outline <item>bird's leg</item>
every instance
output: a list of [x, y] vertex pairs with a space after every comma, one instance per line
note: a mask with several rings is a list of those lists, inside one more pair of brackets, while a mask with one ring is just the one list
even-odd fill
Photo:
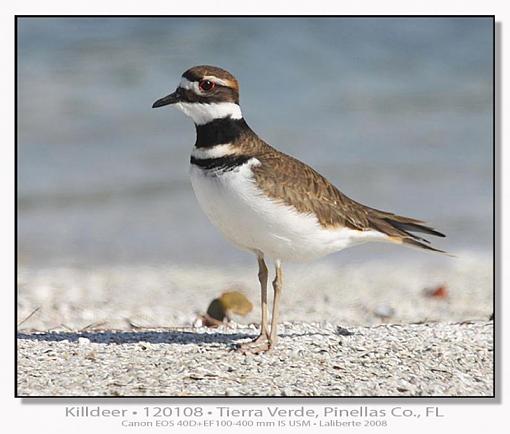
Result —
[[239, 350], [243, 352], [261, 352], [269, 350], [268, 310], [267, 297], [267, 288], [268, 270], [262, 254], [258, 254], [258, 261], [259, 269], [258, 276], [261, 287], [261, 327], [259, 336], [255, 340], [240, 345]]
[[277, 339], [277, 328], [279, 312], [279, 304], [282, 287], [283, 280], [281, 264], [280, 260], [275, 260], [275, 268], [276, 274], [273, 283], [274, 294], [272, 315], [270, 336], [269, 339], [269, 347], [272, 348], [276, 345]]
[[269, 337], [268, 322], [268, 315], [267, 292], [267, 288], [268, 270], [266, 264], [265, 264], [263, 255], [259, 255], [258, 258], [259, 271], [258, 276], [261, 287], [261, 327], [260, 336], [264, 336], [267, 340]]

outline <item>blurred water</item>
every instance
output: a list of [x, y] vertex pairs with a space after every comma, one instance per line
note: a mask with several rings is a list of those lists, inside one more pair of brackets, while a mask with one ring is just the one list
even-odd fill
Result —
[[[270, 143], [312, 165], [352, 198], [367, 205], [425, 219], [449, 236], [437, 246], [452, 251], [490, 252], [492, 227], [492, 21], [480, 18], [448, 19], [228, 18], [22, 19], [18, 25], [18, 168], [19, 252], [22, 263], [34, 265], [158, 262], [195, 263], [251, 263], [254, 259], [230, 246], [209, 223], [198, 207], [187, 176], [189, 156], [194, 139], [194, 126], [183, 114], [171, 109], [151, 110], [151, 102], [175, 89], [182, 71], [195, 64], [214, 64], [230, 70], [240, 79], [242, 110], [251, 127]], [[393, 246], [364, 246], [344, 252], [341, 261], [376, 257], [433, 260], [433, 256]]]

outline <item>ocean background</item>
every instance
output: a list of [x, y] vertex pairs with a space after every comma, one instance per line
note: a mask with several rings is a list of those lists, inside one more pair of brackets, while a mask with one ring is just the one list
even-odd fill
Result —
[[[433, 243], [458, 257], [472, 256], [492, 259], [493, 158], [492, 129], [492, 20], [488, 18], [109, 18], [23, 18], [18, 20], [18, 264], [30, 270], [57, 267], [87, 268], [130, 265], [235, 267], [255, 266], [254, 257], [231, 246], [208, 221], [196, 202], [188, 177], [189, 156], [196, 136], [192, 122], [174, 108], [150, 109], [155, 100], [174, 91], [184, 70], [198, 64], [215, 64], [231, 71], [241, 82], [241, 106], [248, 124], [271, 145], [308, 163], [353, 199], [370, 206], [422, 219], [448, 236]], [[356, 247], [317, 261], [337, 267], [376, 260], [395, 269], [408, 260], [433, 267], [456, 259], [393, 245], [374, 244]]]

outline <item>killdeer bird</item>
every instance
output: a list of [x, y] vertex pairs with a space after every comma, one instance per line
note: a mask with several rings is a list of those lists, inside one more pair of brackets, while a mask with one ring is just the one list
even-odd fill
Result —
[[[257, 256], [261, 291], [261, 334], [253, 341], [240, 346], [243, 352], [263, 352], [275, 346], [277, 338], [277, 327], [280, 297], [282, 289], [282, 261], [298, 262], [312, 260], [351, 246], [371, 241], [380, 241], [406, 245], [442, 252], [428, 245], [428, 241], [414, 234], [415, 232], [444, 237], [444, 235], [420, 221], [365, 206], [349, 198], [315, 170], [298, 160], [275, 149], [260, 138], [248, 125], [243, 117], [239, 104], [239, 83], [233, 75], [219, 67], [203, 65], [194, 67], [184, 72], [176, 91], [156, 101], [152, 108], [174, 105], [192, 119], [196, 128], [196, 142], [192, 152], [190, 172], [193, 189], [202, 208], [212, 223], [217, 226], [224, 236], [240, 248], [252, 252]], [[274, 295], [270, 330], [268, 326], [267, 278], [269, 273], [264, 258], [270, 258], [275, 262]]]

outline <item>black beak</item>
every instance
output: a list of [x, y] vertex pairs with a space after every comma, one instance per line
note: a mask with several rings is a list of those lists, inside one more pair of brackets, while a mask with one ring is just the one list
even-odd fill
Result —
[[156, 108], [168, 105], [177, 103], [181, 100], [180, 95], [180, 93], [177, 89], [175, 92], [160, 99], [153, 103], [152, 108]]

